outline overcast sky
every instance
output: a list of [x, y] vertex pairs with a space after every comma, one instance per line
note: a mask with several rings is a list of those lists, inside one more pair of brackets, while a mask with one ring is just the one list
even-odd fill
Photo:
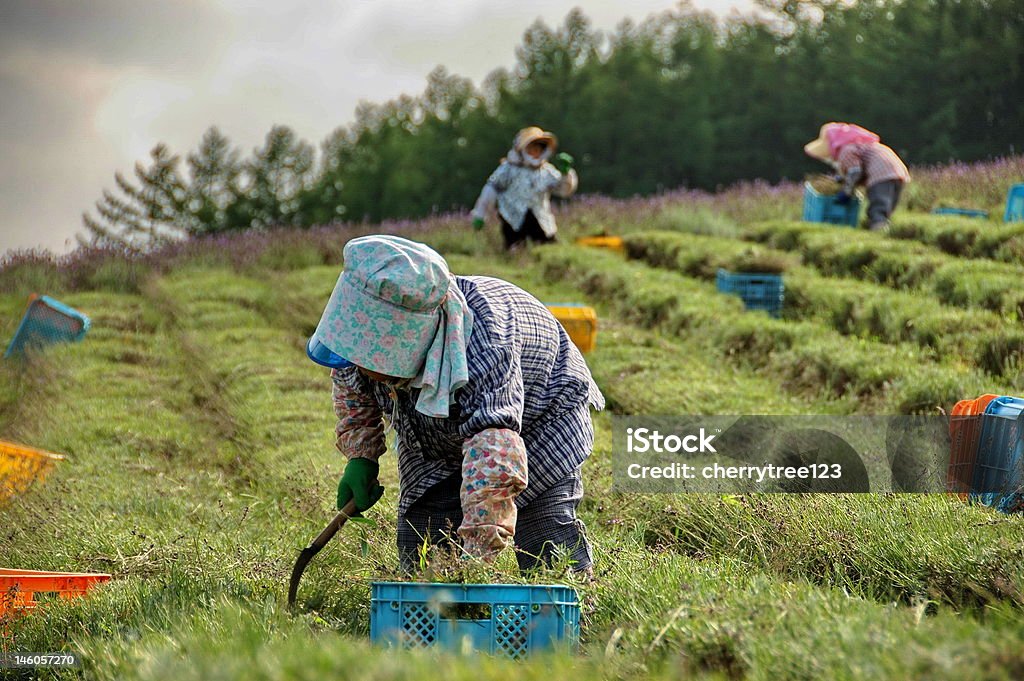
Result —
[[[149, 150], [160, 140], [182, 155], [195, 148], [203, 132], [213, 124], [246, 151], [256, 147], [273, 124], [286, 124], [315, 146], [333, 129], [350, 121], [359, 100], [384, 101], [402, 93], [417, 94], [424, 88], [426, 75], [439, 64], [478, 83], [493, 69], [514, 64], [514, 50], [527, 26], [538, 18], [556, 27], [573, 6], [582, 7], [597, 29], [610, 30], [625, 16], [638, 20], [676, 5], [670, 0], [586, 0], [441, 0], [431, 3], [408, 0], [309, 0], [292, 4], [278, 0], [84, 0], [0, 0], [0, 254], [15, 248], [43, 247], [60, 252], [70, 249], [81, 227], [81, 212], [91, 209], [104, 188], [113, 188], [115, 170], [130, 175], [136, 161], [147, 161]], [[693, 5], [721, 13], [750, 10], [751, 0], [695, 0]]]

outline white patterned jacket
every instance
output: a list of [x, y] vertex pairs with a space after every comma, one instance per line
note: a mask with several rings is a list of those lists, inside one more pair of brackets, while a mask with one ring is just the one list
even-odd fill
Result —
[[572, 196], [578, 185], [578, 176], [572, 168], [564, 175], [550, 163], [542, 159], [536, 167], [526, 163], [518, 152], [511, 150], [499, 166], [488, 179], [472, 212], [473, 217], [483, 219], [496, 206], [499, 213], [515, 231], [519, 231], [523, 224], [527, 210], [532, 211], [543, 231], [550, 237], [556, 235], [557, 227], [550, 203], [550, 194], [565, 198]]

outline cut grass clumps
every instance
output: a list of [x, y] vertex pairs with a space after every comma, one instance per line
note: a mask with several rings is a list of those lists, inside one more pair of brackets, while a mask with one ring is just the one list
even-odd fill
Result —
[[876, 234], [859, 230], [848, 230], [789, 222], [775, 222], [756, 225], [748, 230], [746, 238], [784, 250], [798, 252], [803, 262], [813, 266], [826, 276], [847, 276], [874, 281], [898, 288], [914, 288], [929, 278], [936, 268], [949, 261], [947, 257], [922, 244], [891, 240]]
[[[992, 607], [983, 631], [972, 617], [962, 617], [921, 599], [908, 608], [857, 597], [855, 591], [818, 586], [803, 577], [784, 578], [771, 571], [759, 571], [735, 557], [735, 549], [757, 551], [758, 536], [732, 535], [733, 544], [720, 554], [698, 552], [683, 556], [666, 545], [655, 544], [651, 557], [639, 565], [622, 562], [611, 578], [634, 572], [635, 585], [624, 594], [603, 588], [600, 612], [611, 609], [617, 621], [636, 622], [636, 626], [624, 626], [605, 648], [605, 660], [614, 661], [627, 649], [642, 649], [653, 661], [669, 654], [677, 678], [773, 678], [919, 678], [923, 679], [956, 678], [965, 668], [986, 670], [982, 677], [1008, 678], [1000, 672], [1004, 665], [1014, 665], [1021, 656], [1014, 647], [1021, 636], [1016, 610], [1003, 603]], [[714, 514], [723, 507], [718, 498], [694, 497]], [[646, 516], [650, 523], [663, 521], [660, 508]], [[632, 536], [619, 542], [628, 551]], [[1001, 662], [987, 661], [992, 654]], [[637, 509], [637, 518], [646, 517]]]
[[785, 271], [786, 299], [782, 317], [791, 320], [812, 320], [826, 324], [843, 334], [878, 340], [888, 344], [913, 343], [923, 348], [929, 359], [958, 358], [995, 376], [1013, 376], [1017, 360], [1024, 352], [1019, 324], [1007, 321], [994, 312], [978, 309], [959, 309], [946, 306], [933, 297], [897, 290], [875, 283], [840, 277], [825, 277], [812, 268], [793, 266], [797, 255], [768, 248], [745, 251], [733, 241], [667, 232], [642, 232], [626, 238], [629, 255], [656, 266], [679, 271], [698, 278], [710, 279], [718, 267], [739, 269], [746, 258], [757, 271], [767, 271], [776, 259]]
[[972, 258], [986, 258], [1007, 262], [1018, 263], [1022, 261], [1024, 238], [1024, 223], [1004, 223], [972, 218], [902, 213], [893, 217], [890, 235], [895, 238], [918, 241], [938, 248], [948, 254]]
[[738, 299], [719, 294], [710, 286], [670, 272], [623, 260], [611, 254], [595, 253], [564, 247], [549, 247], [538, 252], [548, 277], [564, 278], [577, 283], [588, 293], [610, 300], [616, 311], [642, 324], [675, 334], [684, 332], [701, 335], [710, 351], [750, 368], [771, 370], [784, 384], [797, 393], [866, 399], [900, 413], [928, 412], [939, 406], [951, 407], [962, 396], [992, 383], [969, 367], [933, 363], [917, 347], [890, 346], [868, 340], [847, 338], [816, 323], [779, 321], [757, 313], [747, 314]]
[[[680, 333], [670, 336], [625, 323], [602, 296], [594, 302], [598, 309], [600, 327], [596, 348], [587, 355], [587, 362], [606, 399], [609, 411], [620, 414], [723, 413], [758, 413], [789, 414], [802, 413], [801, 399], [782, 390], [778, 380], [760, 372], [738, 369], [707, 353], [699, 334]], [[490, 261], [485, 264], [488, 274], [515, 283], [545, 300], [567, 300], [579, 294], [571, 281], [542, 276], [540, 268]], [[447, 258], [451, 267], [468, 273], [481, 267], [481, 263], [461, 256]], [[817, 407], [830, 414], [837, 405], [820, 401]]]
[[[584, 468], [587, 494], [579, 509], [595, 549], [597, 583], [583, 587], [583, 643], [577, 655], [549, 655], [518, 661], [421, 651], [397, 652], [368, 645], [370, 581], [394, 575], [396, 471], [392, 453], [381, 461], [385, 498], [366, 514], [372, 522], [350, 523], [308, 567], [297, 613], [285, 610], [286, 583], [297, 553], [330, 519], [343, 457], [335, 448], [329, 374], [303, 356], [304, 323], [324, 303], [337, 277], [337, 265], [244, 275], [232, 264], [201, 268], [191, 262], [144, 284], [141, 293], [75, 292], [65, 301], [90, 313], [95, 324], [86, 341], [47, 354], [43, 390], [0, 375], [4, 401], [19, 405], [15, 422], [1, 423], [2, 433], [68, 455], [45, 484], [4, 507], [0, 551], [13, 566], [114, 573], [114, 580], [81, 599], [50, 604], [27, 617], [0, 624], [13, 650], [73, 651], [81, 655], [84, 676], [99, 679], [305, 679], [348, 678], [415, 679], [436, 677], [440, 667], [454, 681], [593, 677], [664, 681], [684, 675], [702, 678], [963, 678], [965, 668], [984, 678], [1016, 678], [1024, 643], [1019, 590], [1021, 520], [926, 496], [773, 497], [647, 496], [612, 493], [610, 416], [596, 414], [595, 452]], [[784, 322], [744, 311], [739, 300], [718, 294], [708, 283], [601, 253], [563, 247], [535, 249], [522, 258], [468, 256], [451, 259], [456, 272], [488, 272], [521, 284], [544, 300], [580, 300], [585, 278], [603, 317], [597, 349], [586, 358], [613, 407], [622, 413], [808, 413], [886, 410], [908, 395], [898, 375], [887, 388], [861, 399], [830, 399], [814, 372], [840, 383], [839, 368], [856, 358], [847, 385], [879, 380], [855, 365], [875, 358], [887, 367], [900, 350], [852, 342], [820, 324]], [[500, 580], [515, 558], [506, 552], [495, 572], [432, 573], [438, 579]], [[803, 350], [826, 340], [853, 357], [833, 366]], [[784, 377], [808, 365], [807, 389], [783, 390]], [[559, 581], [564, 574], [514, 576], [535, 583]], [[13, 316], [23, 310], [23, 297], [2, 298]], [[646, 321], [642, 330], [621, 320], [627, 314]], [[932, 364], [937, 378], [950, 374], [945, 365]]]
[[[113, 573], [114, 579], [85, 598], [48, 604], [27, 617], [0, 623], [10, 649], [78, 652], [88, 679], [126, 679], [435, 678], [441, 668], [451, 680], [610, 678], [664, 681], [682, 676], [702, 678], [1020, 678], [1024, 655], [1021, 591], [1022, 520], [932, 495], [787, 496], [627, 495], [612, 492], [610, 415], [595, 415], [595, 453], [583, 469], [587, 493], [579, 509], [595, 549], [597, 583], [583, 587], [583, 643], [578, 655], [549, 655], [518, 661], [421, 651], [397, 652], [368, 645], [370, 581], [394, 576], [396, 473], [393, 453], [382, 459], [381, 480], [388, 491], [364, 523], [350, 523], [311, 564], [303, 579], [297, 613], [285, 610], [286, 583], [297, 553], [330, 519], [343, 457], [335, 448], [329, 374], [306, 359], [301, 345], [338, 277], [338, 264], [306, 268], [308, 250], [260, 265], [229, 239], [196, 246], [211, 252], [167, 261], [133, 293], [116, 293], [98, 279], [59, 297], [91, 315], [94, 326], [84, 342], [51, 349], [36, 373], [0, 375], [0, 435], [68, 455], [46, 482], [1, 508], [0, 554], [17, 567]], [[922, 359], [916, 348], [844, 337], [824, 323], [771, 320], [695, 278], [583, 249], [542, 247], [516, 257], [471, 254], [451, 259], [455, 272], [491, 273], [521, 284], [543, 300], [579, 300], [584, 280], [602, 316], [598, 347], [586, 360], [618, 413], [807, 413], [897, 410], [897, 405], [927, 405], [950, 388], [971, 395], [955, 366]], [[884, 318], [881, 307], [856, 307], [853, 286], [832, 309], [855, 329], [896, 329], [910, 308]], [[511, 576], [500, 572], [515, 560], [506, 552], [497, 568], [429, 574], [438, 579], [560, 581], [562, 574]], [[10, 334], [24, 308], [24, 295], [1, 296]], [[635, 228], [650, 216], [619, 214]], [[454, 229], [440, 236], [459, 250]], [[798, 196], [788, 194], [784, 206], [798, 207]], [[826, 384], [848, 391], [837, 400]]]
[[918, 241], [936, 247], [948, 254], [967, 257], [974, 257], [974, 246], [980, 234], [990, 226], [987, 221], [974, 218], [903, 213], [895, 215], [891, 223], [890, 234], [894, 238]]
[[786, 250], [799, 251], [805, 263], [813, 266], [825, 276], [849, 276], [876, 282], [895, 288], [919, 289], [934, 296], [943, 303], [960, 307], [986, 309], [1024, 320], [1024, 289], [1020, 285], [1020, 269], [1007, 263], [954, 257], [919, 243], [889, 239], [881, 235], [867, 232], [852, 232], [840, 234], [829, 228], [809, 228], [797, 223], [775, 222], [758, 224], [747, 232], [747, 238]]
[[1018, 268], [1008, 271], [1005, 265], [994, 263], [983, 264], [978, 261], [948, 262], [937, 269], [931, 279], [931, 287], [937, 297], [947, 303], [962, 307], [980, 307], [1009, 314], [1024, 321], [1024, 289], [1021, 272]]
[[681, 232], [727, 238], [738, 237], [741, 231], [738, 223], [719, 212], [703, 208], [694, 208], [686, 205], [667, 207], [651, 221], [647, 229]]
[[843, 183], [836, 180], [833, 176], [825, 174], [816, 174], [805, 177], [805, 181], [819, 194], [832, 196], [838, 193], [843, 187]]
[[799, 263], [798, 256], [778, 250], [746, 244], [737, 240], [664, 231], [630, 234], [624, 240], [630, 258], [643, 260], [653, 265], [670, 269], [701, 279], [714, 280], [718, 268], [738, 273], [780, 274]]
[[646, 528], [648, 543], [695, 556], [731, 556], [754, 569], [776, 573], [788, 578], [802, 578], [880, 602], [933, 602], [958, 609], [988, 607], [1001, 601], [1024, 606], [1024, 567], [1021, 562], [1024, 524], [1019, 518], [1006, 518], [996, 523], [989, 522], [990, 513], [943, 495], [784, 495], [747, 495], [729, 500], [695, 495], [673, 497], [669, 506], [642, 499], [648, 510], [635, 516], [649, 518]]
[[739, 273], [762, 274], [783, 274], [793, 266], [795, 258], [786, 254], [763, 252], [756, 249], [749, 249], [735, 259], [730, 267], [731, 271]]
[[[538, 250], [538, 257], [546, 276], [555, 279], [565, 278], [571, 281], [585, 293], [606, 299], [624, 319], [649, 327], [659, 327], [672, 333], [715, 325], [715, 319], [723, 316], [729, 318], [742, 315], [745, 308], [737, 297], [714, 294], [713, 300], [707, 300], [708, 288], [698, 282], [686, 279], [673, 274], [625, 262], [617, 256], [592, 250], [556, 246]], [[598, 266], [589, 267], [591, 261]]]
[[839, 278], [822, 278], [811, 270], [799, 268], [787, 274], [787, 303], [784, 313], [788, 318], [812, 318], [824, 320], [842, 333], [881, 340], [887, 343], [911, 342], [928, 351], [929, 357], [953, 359], [957, 358], [994, 376], [1014, 378], [1013, 365], [1024, 352], [1024, 337], [1017, 322], [1007, 320], [997, 313], [980, 309], [957, 309], [940, 304], [936, 299], [909, 292], [895, 291], [873, 283]]

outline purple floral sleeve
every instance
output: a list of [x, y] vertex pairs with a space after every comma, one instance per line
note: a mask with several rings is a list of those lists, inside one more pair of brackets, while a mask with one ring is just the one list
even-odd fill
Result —
[[463, 511], [463, 521], [458, 531], [463, 543], [463, 549], [469, 555], [491, 561], [513, 540], [517, 516], [515, 499], [528, 485], [527, 460], [525, 446], [519, 434], [512, 430], [491, 428], [482, 431], [466, 440], [463, 446], [462, 485], [460, 497]]
[[336, 447], [348, 458], [364, 458], [376, 460], [385, 453], [386, 449], [382, 411], [371, 395], [363, 393], [348, 386], [336, 370], [332, 370], [333, 394], [333, 401], [335, 413], [338, 419], [336, 427]]

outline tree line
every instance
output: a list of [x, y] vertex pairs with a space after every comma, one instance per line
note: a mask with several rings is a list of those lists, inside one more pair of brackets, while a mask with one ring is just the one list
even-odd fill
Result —
[[495, 70], [478, 86], [440, 66], [429, 75], [425, 91], [383, 103], [360, 103], [352, 123], [334, 130], [316, 150], [286, 126], [272, 127], [263, 144], [247, 157], [214, 127], [183, 160], [161, 144], [154, 149], [148, 164], [137, 164], [134, 179], [116, 174], [117, 190], [107, 191], [84, 220], [90, 242], [132, 242], [280, 225], [303, 227], [339, 220], [363, 221], [420, 216], [467, 208], [521, 126], [534, 124], [556, 132], [563, 149], [576, 156], [582, 191], [622, 197], [684, 186], [711, 189], [743, 179], [780, 180], [817, 169], [801, 149], [828, 120], [854, 121], [877, 132], [911, 164], [969, 160], [1019, 153], [1024, 122], [1024, 3], [1015, 0], [758, 0], [756, 13], [720, 18], [686, 3], [637, 23], [627, 20], [608, 33], [597, 31], [581, 9], [572, 10], [557, 28], [538, 20], [524, 32], [514, 67]]

